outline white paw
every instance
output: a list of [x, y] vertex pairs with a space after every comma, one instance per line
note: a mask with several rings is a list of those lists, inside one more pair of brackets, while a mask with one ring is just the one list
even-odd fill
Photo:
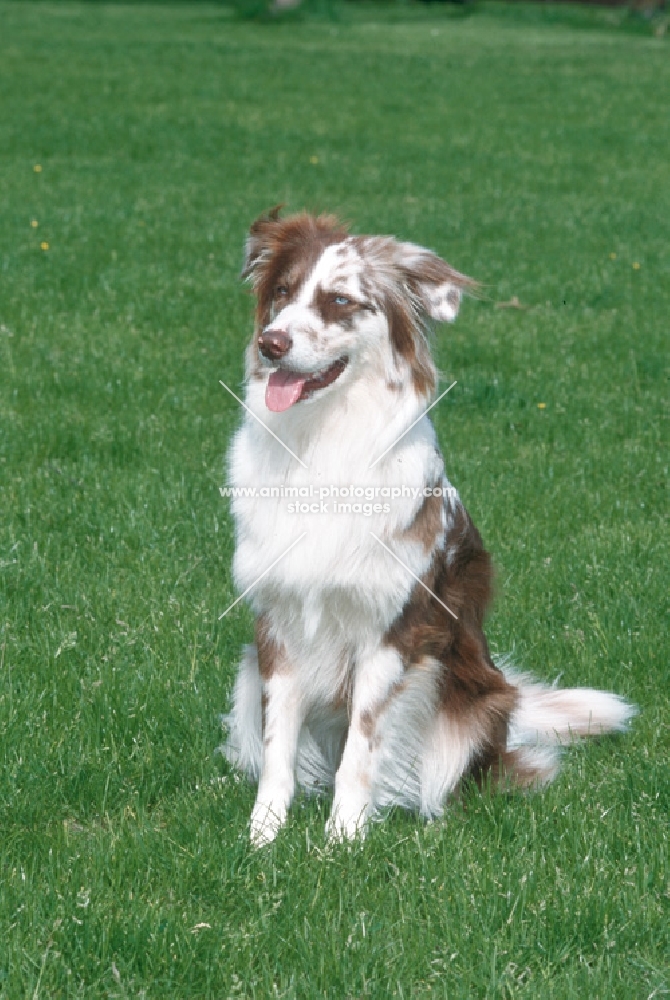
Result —
[[358, 804], [357, 806], [334, 803], [330, 817], [326, 825], [326, 836], [328, 840], [341, 842], [358, 838], [363, 839], [366, 831], [368, 812], [367, 803]]
[[256, 802], [251, 814], [250, 827], [250, 839], [253, 846], [259, 848], [271, 843], [276, 837], [279, 830], [286, 820], [287, 809], [283, 806], [270, 803]]

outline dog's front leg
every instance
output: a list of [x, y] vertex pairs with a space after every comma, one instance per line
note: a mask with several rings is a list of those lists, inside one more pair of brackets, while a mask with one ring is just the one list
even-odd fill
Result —
[[285, 820], [295, 790], [295, 771], [298, 740], [303, 719], [303, 710], [295, 675], [292, 670], [275, 673], [263, 682], [263, 743], [261, 771], [256, 801], [251, 815], [250, 834], [252, 843], [256, 846], [261, 846], [272, 841]]
[[348, 839], [363, 833], [370, 811], [380, 752], [379, 722], [404, 673], [403, 663], [396, 650], [387, 647], [362, 660], [356, 668], [350, 725], [340, 765], [336, 775], [334, 796], [331, 814], [326, 827], [327, 835], [332, 839]]

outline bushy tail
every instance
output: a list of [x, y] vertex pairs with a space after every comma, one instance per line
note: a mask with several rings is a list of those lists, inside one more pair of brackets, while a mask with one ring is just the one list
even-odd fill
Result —
[[516, 686], [519, 692], [519, 701], [511, 717], [508, 738], [508, 751], [505, 757], [505, 769], [516, 784], [527, 785], [547, 784], [556, 775], [560, 760], [560, 747], [578, 738], [598, 736], [608, 733], [625, 731], [631, 718], [636, 714], [636, 708], [615, 694], [587, 688], [562, 689], [541, 684], [526, 676], [512, 673], [507, 667], [503, 667], [507, 679]]

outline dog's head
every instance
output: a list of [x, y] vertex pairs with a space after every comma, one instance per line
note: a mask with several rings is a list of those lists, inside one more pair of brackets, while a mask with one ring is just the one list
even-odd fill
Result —
[[358, 378], [383, 378], [391, 388], [411, 387], [421, 397], [428, 397], [435, 389], [436, 375], [425, 334], [428, 321], [453, 321], [458, 313], [462, 292], [475, 284], [426, 248], [380, 236], [349, 236], [346, 228], [333, 216], [300, 214], [281, 219], [277, 208], [253, 223], [248, 237], [243, 277], [250, 279], [257, 299], [256, 326], [250, 353], [252, 377], [268, 380], [265, 397], [268, 408], [277, 412], [326, 393], [329, 386]]

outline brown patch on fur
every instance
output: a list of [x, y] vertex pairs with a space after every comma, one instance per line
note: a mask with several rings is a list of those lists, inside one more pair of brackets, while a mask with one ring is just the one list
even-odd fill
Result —
[[459, 288], [475, 288], [475, 282], [456, 271], [433, 253], [420, 247], [410, 247], [388, 236], [355, 236], [350, 241], [358, 253], [363, 265], [363, 270], [359, 277], [364, 294], [385, 312], [389, 327], [389, 336], [394, 349], [408, 364], [416, 390], [421, 396], [428, 396], [436, 390], [437, 376], [426, 338], [425, 326], [428, 306], [421, 289], [422, 282], [438, 285], [448, 280]]
[[460, 302], [460, 298], [459, 294], [456, 290], [452, 289], [447, 295], [447, 301], [450, 306], [454, 309], [458, 309]]
[[387, 709], [393, 700], [407, 687], [407, 682], [405, 678], [403, 680], [395, 682], [387, 694], [375, 708], [374, 718], [376, 722]]
[[[425, 284], [437, 287], [446, 283], [453, 285], [455, 289], [473, 292], [479, 287], [477, 282], [456, 270], [445, 261], [434, 253], [421, 247], [413, 247], [403, 261], [402, 266], [409, 285], [415, 295], [423, 300], [421, 285]], [[447, 299], [451, 305], [458, 306], [459, 302], [457, 291], [453, 290], [447, 294]], [[453, 299], [448, 296], [454, 295]]]
[[421, 395], [430, 395], [436, 387], [437, 375], [425, 337], [420, 313], [416, 297], [408, 291], [406, 280], [399, 265], [399, 244], [391, 237], [356, 237], [352, 241], [363, 263], [363, 270], [360, 276], [361, 288], [366, 288], [366, 294], [386, 315], [389, 328], [389, 336], [393, 349], [408, 363], [417, 392]]
[[420, 396], [429, 396], [434, 392], [437, 384], [437, 374], [424, 333], [411, 301], [399, 289], [397, 293], [390, 293], [386, 300], [385, 309], [389, 326], [389, 334], [392, 345], [397, 352], [408, 364], [411, 370], [411, 376], [417, 392]]
[[442, 517], [443, 501], [441, 497], [431, 495], [425, 497], [412, 522], [402, 534], [402, 540], [419, 542], [426, 553], [430, 552], [435, 546], [437, 539], [443, 528]]
[[359, 726], [363, 736], [370, 741], [373, 735], [375, 726], [375, 720], [371, 711], [369, 710], [365, 710], [360, 714]]
[[315, 290], [312, 306], [320, 315], [325, 324], [331, 324], [336, 323], [344, 328], [349, 328], [353, 326], [356, 315], [363, 310], [371, 308], [362, 303], [341, 294], [348, 299], [347, 304], [338, 304], [336, 300], [339, 296], [338, 292], [328, 291], [319, 286]]
[[272, 632], [272, 626], [268, 615], [263, 614], [256, 619], [255, 628], [255, 635], [259, 672], [263, 681], [267, 681], [275, 672], [282, 672], [288, 669], [289, 664], [284, 644], [277, 641]]
[[381, 737], [375, 734], [377, 723], [380, 718], [387, 709], [391, 703], [407, 686], [407, 681], [403, 679], [394, 683], [384, 698], [383, 698], [371, 709], [365, 710], [361, 713], [359, 721], [359, 727], [363, 736], [367, 739], [370, 751], [379, 746], [381, 742]]
[[512, 786], [523, 789], [536, 789], [548, 783], [555, 776], [556, 764], [551, 760], [534, 759], [521, 749], [511, 751], [507, 749], [499, 755], [490, 772], [492, 782], [499, 787], [508, 788]]
[[[428, 656], [441, 660], [451, 654], [458, 639], [471, 632], [470, 626], [476, 626], [481, 631], [484, 615], [492, 594], [492, 572], [490, 558], [483, 546], [481, 538], [464, 507], [459, 503], [455, 507], [452, 523], [447, 532], [443, 545], [435, 554], [430, 568], [424, 576], [423, 583], [459, 617], [456, 622], [433, 597], [417, 584], [408, 603], [387, 633], [387, 642], [398, 649], [407, 666]], [[456, 549], [451, 560], [447, 565], [446, 552], [448, 548]]]
[[[516, 688], [506, 683], [502, 690], [493, 691], [477, 700], [466, 717], [458, 722], [466, 727], [471, 738], [476, 739], [477, 749], [470, 764], [468, 776], [474, 778], [480, 786], [488, 774], [495, 780], [499, 780], [501, 756], [506, 753], [506, 748], [509, 719], [517, 703], [518, 696]], [[442, 709], [449, 714], [449, 709]]]
[[[490, 767], [505, 750], [509, 717], [516, 703], [517, 692], [493, 663], [482, 627], [485, 613], [492, 591], [492, 573], [489, 555], [484, 548], [479, 534], [464, 508], [459, 503], [454, 521], [440, 550], [436, 551], [432, 564], [423, 581], [440, 600], [458, 616], [456, 621], [423, 587], [416, 585], [408, 603], [386, 634], [384, 642], [397, 648], [407, 669], [414, 666], [427, 656], [439, 662], [439, 708], [458, 726], [464, 726], [480, 748], [473, 762], [472, 772], [478, 774]], [[453, 559], [447, 564], [446, 550], [450, 545], [456, 549]]]
[[[281, 306], [289, 303], [311, 272], [326, 247], [341, 242], [347, 238], [347, 229], [332, 215], [313, 216], [307, 213], [296, 214], [285, 219], [279, 219], [279, 207], [258, 219], [252, 224], [247, 242], [245, 265], [241, 276], [251, 278], [257, 299], [255, 341], [258, 334], [270, 321], [272, 306], [276, 298], [278, 290], [282, 290], [276, 303]], [[257, 354], [258, 349], [256, 344], [252, 350]]]
[[351, 719], [351, 711], [352, 705], [354, 677], [353, 660], [350, 653], [346, 652], [342, 654], [339, 666], [339, 672], [340, 680], [334, 701], [335, 708], [346, 708], [347, 716]]
[[268, 697], [267, 693], [263, 690], [261, 694], [261, 702], [262, 718], [261, 733], [264, 734], [266, 729], [266, 720], [268, 701]]

